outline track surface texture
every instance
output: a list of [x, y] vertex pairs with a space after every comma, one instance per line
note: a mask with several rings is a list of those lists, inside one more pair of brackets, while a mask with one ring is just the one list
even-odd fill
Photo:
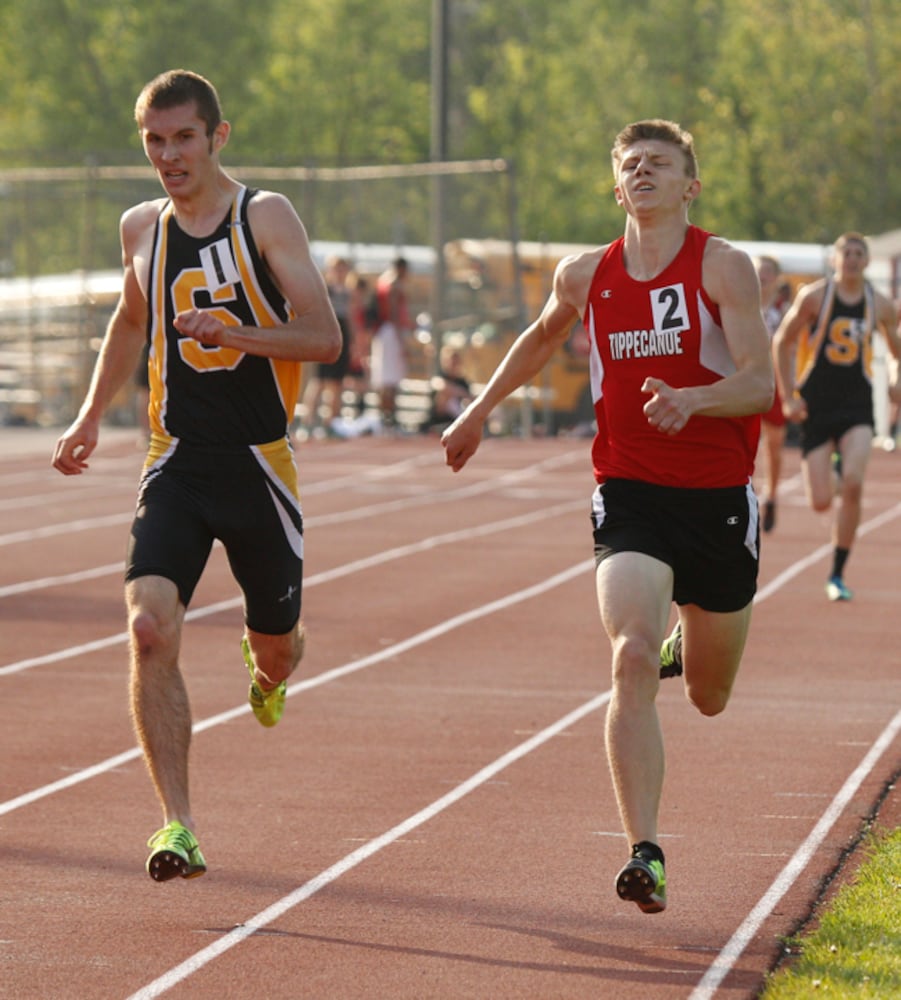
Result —
[[660, 818], [670, 887], [667, 912], [649, 917], [616, 897], [613, 877], [628, 856], [607, 772], [602, 733], [610, 682], [610, 657], [595, 605], [588, 510], [592, 485], [588, 440], [488, 439], [462, 474], [449, 473], [436, 437], [300, 444], [298, 460], [306, 527], [304, 615], [310, 638], [279, 726], [260, 728], [246, 705], [247, 677], [240, 655], [242, 604], [221, 549], [215, 548], [185, 624], [182, 664], [195, 716], [190, 775], [197, 832], [210, 869], [203, 878], [156, 884], [144, 872], [145, 842], [161, 823], [159, 811], [129, 724], [121, 567], [141, 460], [132, 431], [106, 429], [87, 475], [65, 480], [49, 467], [55, 432], [0, 432], [0, 853], [0, 997], [18, 1000], [145, 998], [256, 1000], [672, 998], [752, 998], [878, 804], [897, 822], [897, 791], [884, 792], [901, 766], [901, 672], [898, 668], [901, 544], [901, 456], [874, 451], [868, 475], [862, 529], [846, 571], [855, 601], [831, 605], [823, 594], [830, 553], [828, 518], [806, 509], [795, 451], [788, 449], [776, 530], [764, 538], [759, 594], [746, 655], [730, 707], [719, 717], [705, 720], [688, 705], [679, 680], [664, 681], [658, 699], [668, 767]]

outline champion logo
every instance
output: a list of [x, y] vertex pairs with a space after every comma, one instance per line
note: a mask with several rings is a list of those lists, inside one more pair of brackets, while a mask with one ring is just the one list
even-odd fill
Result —
[[601, 298], [606, 299], [611, 298], [613, 293], [611, 289], [603, 289], [600, 294]]
[[739, 518], [736, 514], [727, 518], [726, 523], [731, 526], [737, 525], [739, 522]]

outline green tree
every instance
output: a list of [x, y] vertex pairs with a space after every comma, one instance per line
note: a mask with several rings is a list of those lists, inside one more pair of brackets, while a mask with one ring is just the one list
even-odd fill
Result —
[[[612, 198], [609, 150], [617, 129], [637, 117], [673, 117], [695, 134], [705, 188], [692, 214], [695, 221], [731, 237], [826, 242], [848, 227], [875, 233], [901, 224], [901, 120], [897, 68], [901, 60], [901, 6], [892, 0], [803, 0], [788, 6], [778, 0], [565, 0], [522, 0], [513, 7], [495, 0], [450, 0], [450, 157], [505, 157], [517, 166], [521, 233], [525, 238], [586, 242], [605, 240], [622, 226], [621, 212]], [[226, 164], [330, 166], [424, 161], [430, 153], [430, 4], [411, 0], [376, 6], [360, 0], [259, 0], [250, 10], [239, 0], [159, 0], [154, 6], [126, 0], [0, 0], [0, 166], [144, 162], [131, 117], [134, 99], [145, 80], [165, 69], [185, 65], [212, 78], [235, 127]], [[349, 185], [326, 203], [308, 184], [289, 188], [304, 215], [316, 210], [316, 232], [365, 239], [423, 240], [430, 206], [423, 187], [400, 183]], [[7, 243], [27, 232], [33, 244], [30, 257], [58, 265], [84, 242], [67, 216], [70, 193], [13, 195], [1, 221]], [[96, 231], [110, 231], [109, 218], [132, 192], [122, 189], [111, 207], [97, 203]], [[457, 221], [466, 225], [479, 199], [459, 187]]]
[[253, 18], [237, 0], [192, 0], [189, 19], [185, 17], [185, 5], [174, 0], [158, 0], [152, 5], [110, 0], [27, 0], [8, 0], [0, 11], [0, 34], [4, 38], [5, 57], [0, 77], [7, 98], [0, 120], [0, 147], [6, 157], [66, 160], [70, 163], [85, 159], [136, 160], [140, 154], [133, 119], [133, 103], [143, 83], [163, 70], [185, 66], [209, 76], [238, 108], [249, 102], [245, 68], [260, 61], [272, 0], [255, 0]]

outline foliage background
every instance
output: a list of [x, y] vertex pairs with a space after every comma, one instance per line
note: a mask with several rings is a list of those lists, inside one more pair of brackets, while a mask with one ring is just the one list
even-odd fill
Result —
[[[449, 159], [505, 157], [517, 165], [520, 235], [527, 239], [599, 243], [622, 230], [620, 211], [612, 200], [609, 149], [620, 126], [637, 118], [661, 116], [679, 120], [696, 138], [704, 186], [692, 220], [731, 238], [829, 243], [846, 228], [878, 233], [901, 226], [901, 113], [898, 99], [901, 59], [901, 5], [894, 0], [586, 0], [516, 0], [449, 0]], [[152, 5], [122, 0], [0, 0], [0, 167], [144, 163], [131, 114], [135, 98], [146, 79], [178, 65], [199, 71], [215, 82], [234, 129], [224, 163], [322, 166], [425, 162], [430, 154], [431, 3], [421, 0], [254, 0], [158, 1]]]

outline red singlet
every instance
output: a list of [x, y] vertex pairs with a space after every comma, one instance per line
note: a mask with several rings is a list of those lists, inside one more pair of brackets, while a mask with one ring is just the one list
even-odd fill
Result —
[[649, 424], [642, 407], [651, 397], [641, 389], [646, 377], [656, 377], [675, 388], [713, 383], [736, 371], [720, 322], [719, 309], [702, 288], [702, 260], [709, 233], [690, 225], [680, 252], [662, 273], [650, 281], [638, 281], [628, 275], [623, 258], [623, 237], [611, 244], [604, 253], [592, 280], [583, 321], [591, 340], [591, 384], [598, 430], [591, 450], [596, 482], [619, 478], [687, 488], [718, 488], [745, 485], [752, 475], [761, 421], [758, 415], [736, 418], [693, 416], [677, 435], [663, 434]]

